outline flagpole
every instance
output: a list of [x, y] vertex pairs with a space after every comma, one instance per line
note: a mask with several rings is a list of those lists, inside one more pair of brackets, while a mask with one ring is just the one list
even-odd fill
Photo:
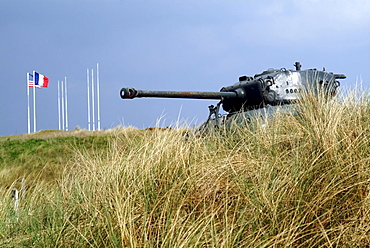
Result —
[[33, 113], [34, 119], [33, 117], [34, 121], [34, 134], [36, 131], [36, 93], [35, 95], [36, 90], [35, 89], [36, 87], [35, 82], [36, 84], [35, 78], [36, 80], [35, 75], [35, 71], [33, 71], [33, 79], [34, 83], [33, 92], [33, 109], [34, 107]]
[[88, 129], [90, 132], [90, 125], [91, 127], [90, 120], [90, 86], [89, 88], [90, 83], [89, 80], [90, 82], [89, 77], [89, 69], [87, 69], [87, 90], [88, 96], [87, 100], [88, 98], [87, 102], [88, 112], [87, 110], [88, 114]]
[[60, 113], [61, 115], [60, 110], [60, 82], [58, 79], [58, 130], [61, 130], [61, 122]]
[[29, 83], [29, 79], [30, 75], [27, 71], [27, 105], [28, 105], [27, 109], [28, 113], [27, 120], [27, 124], [28, 134], [30, 134], [30, 101], [29, 103], [30, 99]]
[[62, 114], [62, 128], [63, 132], [65, 130], [65, 126], [64, 123], [65, 125], [64, 112], [65, 114], [64, 105], [65, 105], [64, 100], [64, 83], [65, 82], [61, 81], [61, 98]]
[[94, 76], [93, 69], [91, 69], [92, 77], [92, 117], [93, 131], [95, 131], [95, 109], [94, 96], [95, 98], [94, 93]]
[[67, 93], [67, 80], [65, 76], [65, 103], [66, 119], [66, 131], [68, 131], [68, 106], [67, 102], [68, 98]]
[[97, 119], [98, 123], [98, 129], [100, 132], [100, 94], [99, 77], [99, 65], [97, 62], [97, 109], [98, 107], [97, 111], [97, 115], [98, 115]]

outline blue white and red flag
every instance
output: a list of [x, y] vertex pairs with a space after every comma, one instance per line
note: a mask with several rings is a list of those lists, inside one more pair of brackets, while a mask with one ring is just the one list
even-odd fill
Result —
[[49, 78], [37, 72], [34, 72], [34, 83], [35, 87], [48, 87]]

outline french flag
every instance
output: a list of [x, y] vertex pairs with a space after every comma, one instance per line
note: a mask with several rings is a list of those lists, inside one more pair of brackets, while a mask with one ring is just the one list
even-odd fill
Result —
[[34, 85], [39, 87], [48, 87], [49, 78], [37, 72], [34, 72]]

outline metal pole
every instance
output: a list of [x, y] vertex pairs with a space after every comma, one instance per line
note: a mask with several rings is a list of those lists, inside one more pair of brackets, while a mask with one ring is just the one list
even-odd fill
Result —
[[91, 129], [91, 125], [90, 121], [91, 123], [90, 116], [90, 86], [89, 88], [90, 83], [89, 80], [90, 82], [89, 77], [89, 69], [87, 69], [87, 95], [88, 93], [87, 103], [88, 111], [87, 109], [88, 115], [88, 128], [89, 132]]
[[68, 103], [67, 99], [68, 101], [67, 90], [67, 80], [65, 76], [65, 104], [66, 120], [66, 131], [68, 131]]
[[91, 70], [92, 76], [92, 122], [93, 126], [92, 130], [95, 131], [95, 108], [93, 107], [95, 107], [94, 103], [95, 105], [94, 99], [95, 95], [94, 97], [94, 76], [93, 69]]
[[30, 75], [31, 74], [27, 73], [27, 105], [28, 105], [27, 109], [28, 113], [27, 122], [27, 126], [28, 134], [30, 134], [30, 101], [29, 103], [30, 99], [30, 95], [29, 84]]
[[36, 79], [35, 76], [35, 71], [33, 71], [33, 78], [34, 82], [33, 91], [33, 109], [34, 107], [33, 113], [34, 119], [33, 117], [34, 121], [34, 132], [36, 132], [36, 96], [35, 91], [36, 93], [35, 89], [36, 87], [35, 82], [36, 84], [35, 79]]
[[57, 84], [58, 88], [58, 130], [61, 130], [61, 122], [60, 113], [61, 115], [60, 110], [60, 82], [58, 79], [58, 86]]
[[64, 123], [65, 125], [64, 112], [65, 114], [64, 105], [65, 105], [64, 100], [64, 83], [65, 82], [61, 81], [61, 98], [62, 114], [62, 130], [65, 130], [65, 126]]
[[97, 109], [98, 107], [97, 112], [98, 118], [97, 116], [98, 126], [98, 130], [100, 130], [100, 87], [99, 83], [100, 85], [99, 78], [99, 65], [97, 62]]

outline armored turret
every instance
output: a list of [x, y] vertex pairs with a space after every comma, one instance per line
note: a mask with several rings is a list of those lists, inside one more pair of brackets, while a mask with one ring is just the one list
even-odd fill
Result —
[[305, 90], [313, 90], [315, 91], [324, 90], [326, 96], [332, 97], [337, 93], [337, 89], [340, 85], [338, 79], [344, 79], [347, 77], [343, 74], [335, 74], [324, 69], [322, 70], [313, 69], [301, 70], [301, 66], [300, 62], [294, 62], [295, 70], [288, 70], [284, 68], [278, 69], [269, 69], [253, 76], [240, 76], [238, 82], [232, 85], [224, 87], [218, 92], [179, 91], [153, 91], [137, 90], [133, 88], [121, 88], [120, 95], [122, 99], [130, 99], [144, 97], [175, 98], [210, 99], [220, 100], [215, 108], [212, 104], [209, 108], [210, 112], [207, 122], [213, 118], [218, 125], [219, 111], [220, 105], [228, 113], [227, 118], [239, 113], [252, 113], [265, 108], [274, 109], [274, 106], [279, 106], [290, 105], [296, 102], [300, 93]]

